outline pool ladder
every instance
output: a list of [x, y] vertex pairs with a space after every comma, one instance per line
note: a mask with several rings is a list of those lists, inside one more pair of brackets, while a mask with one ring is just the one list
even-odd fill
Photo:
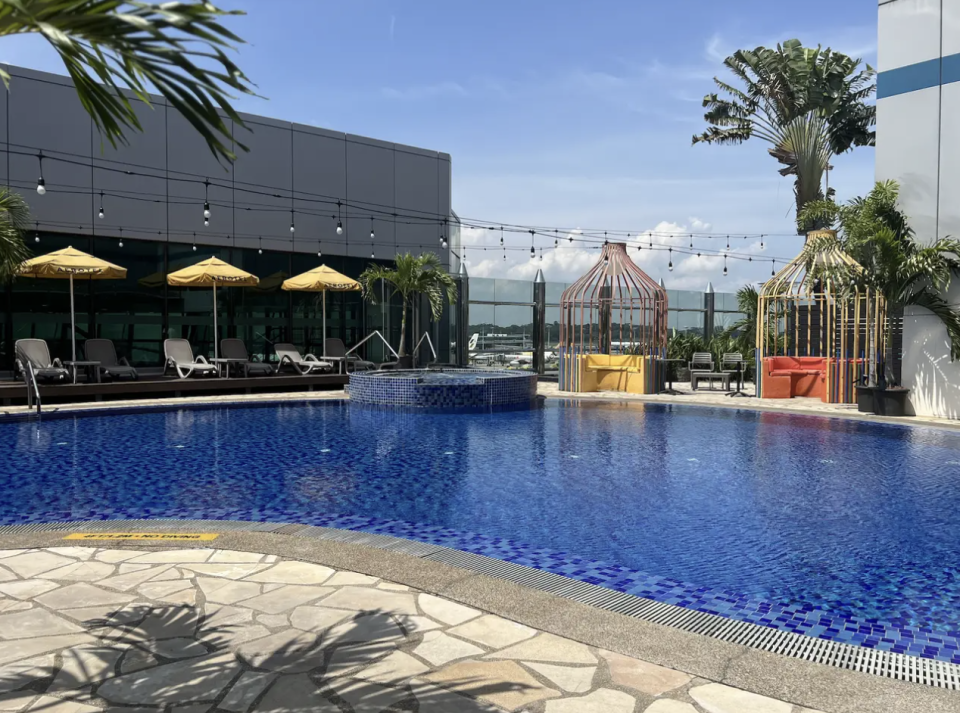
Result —
[[35, 373], [32, 364], [29, 360], [25, 360], [24, 377], [27, 390], [27, 404], [28, 408], [32, 408], [35, 402], [37, 416], [41, 415], [41, 399]]

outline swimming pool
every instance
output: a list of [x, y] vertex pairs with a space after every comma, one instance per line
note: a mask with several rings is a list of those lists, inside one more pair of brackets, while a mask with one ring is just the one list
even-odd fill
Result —
[[353, 408], [344, 402], [131, 413], [0, 423], [0, 524], [77, 519], [163, 517], [291, 521], [387, 533], [493, 556], [645, 597], [823, 638], [960, 663], [960, 433], [801, 416], [678, 406], [551, 401], [539, 409], [498, 413], [413, 413]]

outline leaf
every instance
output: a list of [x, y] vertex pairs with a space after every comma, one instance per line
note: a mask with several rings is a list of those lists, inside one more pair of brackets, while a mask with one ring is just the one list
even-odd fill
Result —
[[[4, 0], [0, 5], [0, 36], [31, 33], [43, 36], [58, 53], [74, 83], [82, 106], [91, 116], [97, 128], [113, 146], [125, 142], [125, 130], [142, 130], [134, 108], [122, 90], [128, 89], [149, 105], [148, 87], [152, 86], [193, 125], [220, 162], [233, 162], [235, 148], [248, 149], [234, 140], [231, 129], [221, 116], [220, 111], [242, 128], [243, 120], [232, 107], [230, 91], [254, 96], [253, 85], [223, 51], [233, 49], [244, 41], [218, 23], [223, 17], [244, 15], [241, 11], [223, 11], [209, 2], [175, 2], [157, 3], [116, 0]], [[10, 78], [0, 71], [6, 84]]]

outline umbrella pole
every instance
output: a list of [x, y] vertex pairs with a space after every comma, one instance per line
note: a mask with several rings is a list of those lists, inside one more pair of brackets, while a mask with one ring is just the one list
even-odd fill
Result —
[[323, 290], [322, 295], [322, 356], [326, 358], [325, 340], [326, 342], [326, 290]]
[[213, 336], [214, 342], [214, 351], [215, 359], [218, 359], [218, 342], [217, 319], [217, 302], [216, 283], [213, 286], [213, 306], [214, 328], [214, 332]]
[[75, 321], [74, 290], [74, 283], [73, 274], [71, 273], [69, 278], [70, 282], [70, 297], [71, 319], [72, 352], [72, 361], [76, 361], [76, 344]]

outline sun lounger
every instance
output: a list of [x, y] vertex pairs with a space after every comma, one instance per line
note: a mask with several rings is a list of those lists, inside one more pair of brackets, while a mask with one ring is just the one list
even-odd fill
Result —
[[194, 374], [205, 376], [217, 376], [216, 366], [207, 362], [201, 354], [194, 358], [191, 345], [187, 339], [166, 339], [164, 343], [164, 352], [165, 356], [164, 375], [171, 366], [175, 369], [179, 378], [185, 379]]
[[361, 359], [355, 355], [347, 355], [344, 343], [339, 338], [329, 338], [325, 340], [325, 351], [324, 358], [333, 361], [337, 361], [341, 365], [345, 365], [346, 371], [355, 370], [371, 370], [375, 368], [375, 363]]
[[118, 358], [114, 343], [108, 339], [89, 339], [84, 342], [83, 349], [87, 360], [99, 362], [98, 368], [101, 374], [114, 378], [128, 377], [136, 381], [139, 377], [137, 370], [131, 366], [125, 357]]
[[243, 340], [236, 338], [221, 339], [220, 352], [221, 357], [233, 360], [244, 360], [227, 363], [228, 368], [232, 366], [241, 368], [245, 377], [260, 375], [271, 375], [276, 373], [272, 365], [262, 362], [256, 362], [251, 360]]
[[286, 343], [279, 343], [274, 345], [275, 352], [278, 358], [277, 372], [288, 366], [295, 370], [298, 374], [304, 375], [333, 370], [332, 364], [326, 361], [320, 361], [314, 354], [301, 355], [299, 351], [294, 345]]
[[44, 339], [22, 339], [15, 342], [16, 368], [26, 382], [26, 375], [27, 363], [31, 364], [37, 380], [54, 381], [65, 381], [70, 377], [67, 369], [63, 367], [59, 359], [51, 359], [48, 347]]

